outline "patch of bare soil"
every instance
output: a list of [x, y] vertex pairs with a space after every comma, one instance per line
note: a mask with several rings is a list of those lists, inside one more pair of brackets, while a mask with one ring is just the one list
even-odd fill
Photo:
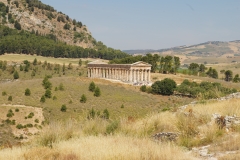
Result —
[[[14, 135], [16, 139], [18, 139], [22, 141], [27, 141], [32, 137], [30, 136], [34, 135], [38, 134], [42, 127], [41, 125], [44, 120], [44, 118], [42, 108], [33, 107], [29, 106], [21, 105], [16, 105], [2, 104], [0, 108], [0, 116], [6, 124], [7, 120], [11, 130], [8, 131], [10, 132]], [[11, 116], [7, 115], [11, 112], [14, 114]]]

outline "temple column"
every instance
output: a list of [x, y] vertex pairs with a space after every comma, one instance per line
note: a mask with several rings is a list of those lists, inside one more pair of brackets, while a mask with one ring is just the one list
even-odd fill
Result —
[[132, 76], [132, 70], [130, 68], [129, 72], [130, 72], [129, 78], [129, 82], [132, 82], [133, 79], [132, 78], [133, 74]]
[[90, 74], [91, 70], [92, 69], [88, 68], [88, 78], [92, 77], [91, 76], [91, 72]]
[[113, 75], [112, 79], [115, 79], [116, 75], [115, 77], [116, 71], [116, 69], [113, 69]]
[[96, 68], [95, 71], [95, 78], [99, 77], [98, 76], [98, 68]]
[[151, 74], [149, 73], [151, 73], [149, 69], [148, 71], [148, 80], [150, 83], [151, 79]]
[[127, 83], [128, 79], [128, 72], [125, 68], [125, 80]]
[[139, 70], [136, 70], [136, 82], [139, 82]]
[[108, 71], [109, 71], [107, 67], [106, 69], [106, 79], [108, 79]]
[[147, 74], [146, 69], [142, 72], [144, 72], [144, 82], [147, 82], [147, 77], [146, 74], [147, 76], [146, 72]]
[[141, 81], [143, 82], [144, 81], [143, 76], [143, 70], [141, 70]]

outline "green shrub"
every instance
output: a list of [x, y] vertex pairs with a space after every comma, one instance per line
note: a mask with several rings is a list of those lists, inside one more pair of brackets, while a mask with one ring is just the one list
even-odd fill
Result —
[[26, 117], [28, 118], [32, 118], [34, 115], [34, 113], [32, 112]]
[[21, 129], [25, 127], [21, 124], [19, 124], [16, 126], [17, 129]]
[[81, 97], [80, 102], [82, 103], [86, 103], [87, 99], [84, 93]]
[[140, 87], [140, 89], [142, 92], [146, 92], [147, 90], [147, 89], [146, 85], [144, 85]]
[[29, 88], [28, 87], [25, 91], [25, 96], [30, 96], [31, 94], [31, 92]]
[[14, 116], [14, 113], [12, 112], [8, 112], [6, 116], [10, 118]]
[[124, 105], [122, 103], [121, 108], [124, 108]]
[[42, 96], [40, 100], [40, 102], [44, 103], [45, 101], [45, 96]]
[[27, 124], [26, 127], [28, 128], [32, 128], [34, 126], [31, 124]]
[[39, 123], [39, 120], [37, 119], [35, 119], [35, 123]]
[[15, 71], [13, 75], [14, 79], [18, 79], [19, 77], [19, 75], [17, 71]]
[[94, 119], [95, 118], [95, 114], [96, 114], [94, 109], [92, 108], [89, 112], [88, 116], [86, 117], [89, 119]]
[[106, 133], [109, 134], [114, 134], [114, 133], [118, 127], [119, 126], [119, 122], [118, 121], [114, 121], [112, 122], [108, 125], [107, 125], [106, 129]]
[[59, 88], [60, 91], [64, 91], [64, 87], [62, 83], [60, 83]]
[[3, 91], [2, 94], [2, 96], [6, 96], [7, 95], [6, 91]]
[[109, 119], [109, 112], [106, 108], [103, 112], [102, 118], [107, 119]]
[[61, 110], [62, 112], [66, 112], [67, 108], [66, 105], [62, 105]]
[[100, 87], [96, 87], [95, 91], [94, 92], [94, 96], [96, 97], [100, 97], [101, 93], [100, 89], [98, 88]]
[[19, 112], [19, 109], [17, 108], [16, 107], [15, 112]]
[[8, 99], [8, 101], [12, 101], [12, 96], [9, 96]]
[[50, 88], [46, 89], [45, 94], [46, 99], [47, 98], [51, 98], [52, 94], [50, 89], [48, 89]]
[[152, 92], [157, 94], [166, 95], [171, 95], [173, 94], [175, 89], [177, 86], [175, 81], [171, 79], [167, 78], [163, 79], [165, 80], [160, 81], [156, 81], [152, 86]]
[[94, 82], [91, 82], [89, 86], [89, 91], [94, 92], [95, 91], [95, 87], [96, 87]]
[[57, 97], [55, 96], [53, 96], [53, 100], [57, 100]]

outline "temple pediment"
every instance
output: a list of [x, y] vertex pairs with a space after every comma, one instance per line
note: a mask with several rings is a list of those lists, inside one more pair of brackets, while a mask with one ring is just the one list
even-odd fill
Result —
[[151, 66], [151, 64], [141, 61], [137, 61], [139, 62], [136, 62], [130, 65], [135, 66]]

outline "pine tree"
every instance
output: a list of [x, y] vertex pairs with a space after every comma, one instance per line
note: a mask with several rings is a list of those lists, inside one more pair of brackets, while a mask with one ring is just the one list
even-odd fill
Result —
[[101, 92], [99, 88], [100, 87], [96, 87], [95, 91], [94, 92], [94, 96], [99, 97], [100, 97], [101, 93]]
[[91, 82], [89, 86], [89, 91], [94, 92], [95, 88], [96, 87], [94, 82]]
[[80, 102], [82, 103], [86, 103], [87, 99], [84, 93], [81, 97]]
[[25, 95], [28, 96], [32, 95], [31, 94], [31, 92], [29, 88], [28, 87], [25, 91]]
[[17, 71], [15, 71], [13, 77], [15, 78], [13, 79], [18, 79], [19, 77], [19, 75]]

